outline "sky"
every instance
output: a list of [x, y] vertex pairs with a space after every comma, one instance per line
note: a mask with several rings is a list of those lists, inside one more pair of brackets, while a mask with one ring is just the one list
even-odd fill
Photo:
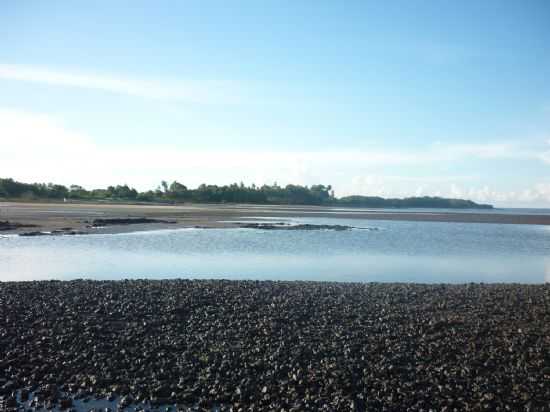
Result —
[[142, 190], [156, 188], [161, 180], [178, 181], [192, 188], [202, 183], [332, 184], [337, 196], [356, 194], [395, 197], [426, 195], [466, 198], [505, 207], [550, 207], [550, 1], [420, 1], [180, 1], [5, 1], [0, 4], [0, 176], [28, 182], [52, 182], [93, 188], [125, 183]]

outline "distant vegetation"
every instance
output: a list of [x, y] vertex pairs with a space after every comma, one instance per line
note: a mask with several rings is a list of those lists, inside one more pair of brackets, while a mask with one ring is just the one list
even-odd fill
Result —
[[0, 198], [19, 200], [48, 200], [115, 201], [177, 203], [184, 202], [277, 204], [304, 205], [316, 205], [381, 208], [492, 208], [491, 205], [478, 204], [468, 200], [433, 197], [414, 197], [402, 199], [385, 199], [380, 197], [358, 196], [351, 196], [336, 198], [330, 185], [314, 185], [310, 186], [288, 185], [281, 187], [276, 184], [259, 186], [246, 186], [242, 183], [222, 186], [201, 184], [197, 189], [190, 189], [176, 181], [170, 184], [164, 181], [154, 190], [140, 192], [126, 185], [109, 186], [105, 189], [99, 189], [87, 190], [77, 185], [66, 186], [49, 183], [21, 183], [10, 178], [4, 179], [0, 178]]
[[336, 202], [340, 206], [379, 208], [457, 208], [462, 209], [473, 208], [490, 209], [494, 206], [485, 204], [478, 204], [470, 200], [458, 199], [453, 199], [437, 197], [412, 197], [401, 199], [387, 199], [379, 197], [361, 196], [354, 195], [340, 198]]

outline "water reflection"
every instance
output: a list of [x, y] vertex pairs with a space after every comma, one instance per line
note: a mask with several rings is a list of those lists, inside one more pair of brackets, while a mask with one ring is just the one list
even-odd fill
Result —
[[[329, 223], [345, 224], [355, 226], [376, 226], [381, 230], [340, 232], [326, 231], [266, 231], [250, 229], [171, 230], [113, 235], [100, 234], [87, 236], [26, 238], [10, 237], [0, 239], [0, 279], [7, 280], [92, 278], [105, 279], [147, 277], [154, 278], [181, 277], [203, 278], [356, 281], [452, 282], [512, 282], [537, 283], [550, 281], [550, 234], [546, 227], [534, 226], [416, 222], [372, 222], [331, 218]], [[318, 223], [320, 219], [303, 219], [302, 221]]]

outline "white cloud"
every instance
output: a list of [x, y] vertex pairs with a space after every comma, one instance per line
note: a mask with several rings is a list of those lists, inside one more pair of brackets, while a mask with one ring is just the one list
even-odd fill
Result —
[[354, 176], [349, 183], [341, 186], [339, 191], [339, 195], [366, 194], [373, 196], [388, 197], [397, 197], [435, 195], [442, 187], [451, 183], [451, 190], [446, 192], [446, 196], [459, 197], [453, 195], [457, 193], [458, 187], [452, 182], [469, 181], [475, 179], [471, 176], [418, 176], [380, 175], [373, 174], [369, 175]]
[[524, 205], [537, 204], [550, 204], [550, 183], [536, 183], [530, 187], [519, 190], [500, 191], [493, 189], [486, 185], [479, 187], [475, 187], [465, 188], [452, 185], [449, 191], [444, 192], [444, 196], [450, 196], [460, 198], [465, 198], [480, 202], [486, 202], [491, 203]]
[[482, 182], [474, 176], [413, 176], [371, 175], [354, 176], [349, 183], [340, 185], [339, 195], [363, 194], [372, 196], [391, 197], [426, 196], [440, 196], [444, 197], [468, 199], [478, 202], [509, 206], [531, 206], [550, 205], [550, 182], [535, 183], [518, 190], [497, 190]]
[[225, 184], [240, 181], [259, 184], [277, 182], [283, 185], [289, 183], [308, 184], [333, 183], [338, 195], [359, 194], [393, 197], [432, 195], [466, 198], [484, 202], [513, 202], [550, 204], [550, 182], [534, 183], [519, 190], [503, 192], [492, 189], [477, 176], [442, 175], [432, 174], [428, 176], [375, 174], [366, 172], [370, 166], [386, 167], [390, 170], [398, 170], [397, 166], [426, 166], [466, 160], [473, 156], [508, 156], [512, 154], [500, 146], [496, 147], [479, 145], [455, 146], [434, 145], [424, 150], [412, 151], [378, 150], [364, 151], [344, 150], [337, 152], [279, 152], [239, 150], [233, 151], [189, 151], [179, 148], [156, 146], [106, 146], [97, 143], [84, 133], [66, 128], [61, 119], [52, 116], [0, 108], [0, 176], [30, 182], [56, 182], [67, 185], [76, 183], [88, 187], [104, 187], [110, 184], [127, 183], [141, 190], [153, 188], [163, 179], [171, 180], [176, 179], [192, 187], [205, 183]]
[[232, 83], [228, 82], [198, 81], [164, 80], [133, 78], [125, 76], [117, 76], [56, 70], [37, 66], [33, 66], [9, 64], [0, 64], [0, 79], [41, 83], [51, 85], [91, 89], [152, 99], [182, 100], [197, 103], [236, 103], [242, 99]]

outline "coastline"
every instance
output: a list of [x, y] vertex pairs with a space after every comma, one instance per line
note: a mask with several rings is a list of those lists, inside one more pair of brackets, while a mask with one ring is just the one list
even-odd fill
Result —
[[550, 285], [492, 284], [435, 285], [392, 283], [357, 283], [201, 280], [151, 280], [97, 281], [74, 281], [0, 282], [0, 325], [4, 333], [0, 338], [1, 390], [5, 402], [16, 407], [23, 391], [34, 394], [35, 405], [85, 404], [88, 411], [97, 402], [111, 406], [159, 405], [181, 411], [194, 410], [289, 410], [444, 410], [548, 410], [550, 367], [547, 355], [550, 345]]
[[94, 219], [114, 219], [143, 218], [168, 221], [172, 223], [156, 223], [113, 225], [102, 228], [100, 233], [119, 233], [159, 229], [200, 227], [207, 228], [230, 228], [239, 227], [238, 222], [258, 218], [295, 218], [312, 217], [329, 218], [333, 217], [351, 219], [386, 220], [440, 222], [512, 224], [550, 225], [550, 215], [520, 214], [500, 214], [496, 212], [471, 211], [467, 212], [448, 210], [425, 211], [387, 210], [358, 210], [313, 206], [250, 205], [228, 204], [138, 205], [127, 204], [49, 203], [0, 202], [0, 221], [7, 221], [23, 225], [35, 225], [32, 229], [24, 227], [2, 231], [1, 234], [24, 233], [33, 230], [48, 232], [65, 229], [81, 233], [97, 233], [96, 229], [88, 227]]

